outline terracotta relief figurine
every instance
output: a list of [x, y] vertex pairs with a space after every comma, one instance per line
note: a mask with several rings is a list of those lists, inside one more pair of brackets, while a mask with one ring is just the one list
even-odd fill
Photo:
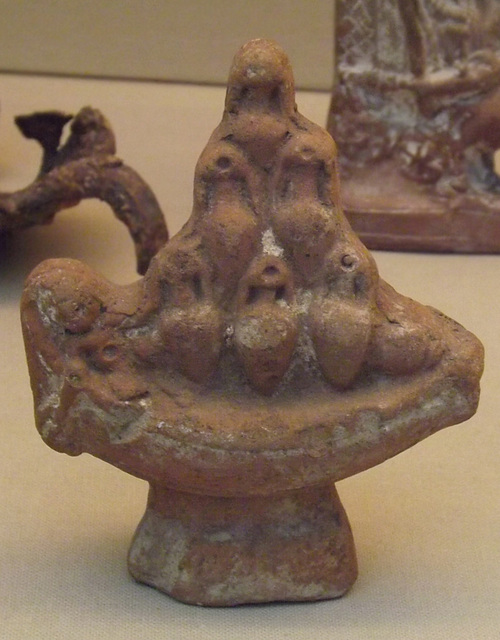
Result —
[[132, 576], [188, 603], [216, 606], [279, 600], [312, 600], [339, 597], [355, 582], [357, 569], [352, 533], [333, 483], [379, 463], [442, 428], [470, 418], [477, 406], [483, 355], [479, 340], [441, 313], [402, 296], [380, 279], [373, 259], [349, 227], [340, 207], [335, 144], [329, 134], [296, 111], [292, 70], [284, 52], [273, 42], [255, 39], [238, 51], [231, 68], [223, 117], [201, 155], [195, 171], [193, 213], [184, 227], [155, 257], [143, 279], [126, 287], [114, 285], [77, 260], [53, 260], [42, 263], [29, 277], [22, 300], [22, 319], [39, 432], [49, 447], [74, 456], [86, 451], [150, 483], [147, 509], [134, 537], [128, 559]]
[[[139, 175], [116, 156], [115, 136], [106, 118], [96, 109], [85, 107], [74, 117], [57, 111], [40, 112], [15, 118], [16, 124], [24, 136], [40, 143], [43, 153], [40, 171], [32, 183], [19, 191], [10, 193], [0, 192], [0, 235], [6, 235], [34, 225], [50, 223], [59, 211], [77, 205], [82, 199], [97, 198], [109, 204], [117, 218], [127, 226], [134, 242], [138, 273], [144, 274], [152, 257], [168, 241], [168, 233], [163, 214], [154, 195], [149, 187]], [[66, 143], [61, 143], [63, 129], [69, 122], [72, 129]]]
[[346, 214], [354, 229], [369, 248], [471, 252], [500, 252], [500, 177], [495, 168], [495, 152], [500, 149], [500, 3], [496, 0], [336, 0], [336, 75], [328, 126], [339, 147], [343, 202]]

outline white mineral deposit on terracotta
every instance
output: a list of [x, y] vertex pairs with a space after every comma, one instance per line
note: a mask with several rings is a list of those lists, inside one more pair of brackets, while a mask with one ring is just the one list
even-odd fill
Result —
[[196, 165], [193, 214], [183, 229], [156, 255], [143, 279], [125, 288], [112, 284], [81, 263], [65, 259], [42, 263], [28, 279], [22, 301], [22, 318], [38, 428], [47, 445], [73, 455], [87, 451], [150, 483], [148, 506], [129, 550], [129, 569], [135, 578], [187, 603], [222, 606], [256, 602], [336, 598], [346, 592], [356, 579], [357, 566], [352, 533], [334, 482], [384, 461], [441, 428], [468, 419], [477, 407], [483, 352], [477, 338], [446, 317], [399, 294], [380, 279], [372, 257], [350, 229], [339, 204], [336, 150], [328, 134], [295, 111], [292, 71], [283, 51], [273, 42], [258, 40], [249, 42], [237, 53], [231, 69], [224, 116]]
[[346, 214], [354, 229], [369, 248], [379, 249], [472, 252], [500, 252], [500, 176], [494, 162], [500, 148], [500, 2], [492, 0], [336, 0], [336, 82], [333, 92], [328, 127], [339, 147], [343, 202]]

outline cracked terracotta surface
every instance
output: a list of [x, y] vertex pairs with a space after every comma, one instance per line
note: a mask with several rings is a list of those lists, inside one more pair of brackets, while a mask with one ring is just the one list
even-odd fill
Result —
[[296, 111], [291, 67], [283, 51], [271, 41], [250, 41], [237, 53], [231, 68], [223, 117], [196, 166], [193, 212], [183, 229], [155, 256], [144, 278], [128, 286], [116, 286], [76, 260], [53, 260], [42, 263], [29, 277], [22, 300], [22, 317], [38, 428], [47, 445], [71, 455], [90, 453], [150, 483], [149, 503], [129, 551], [129, 568], [134, 577], [190, 604], [221, 605], [278, 600], [313, 600], [341, 596], [354, 583], [357, 571], [352, 533], [333, 483], [381, 462], [440, 429], [468, 418], [476, 411], [483, 357], [481, 344], [472, 334], [439, 312], [400, 295], [380, 278], [373, 258], [350, 229], [340, 207], [336, 149], [330, 135]]

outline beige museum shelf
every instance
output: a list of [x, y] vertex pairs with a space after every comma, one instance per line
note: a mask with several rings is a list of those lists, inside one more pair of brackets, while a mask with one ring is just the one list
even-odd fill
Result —
[[[81, 259], [113, 280], [124, 283], [135, 279], [133, 247], [127, 232], [104, 205], [91, 201], [58, 215], [51, 226], [34, 228], [0, 243], [0, 639], [130, 638], [192, 640], [255, 638], [297, 640], [486, 639], [500, 638], [500, 295], [500, 257], [379, 253], [375, 255], [382, 276], [401, 292], [440, 309], [481, 337], [487, 353], [479, 412], [470, 422], [442, 431], [383, 465], [340, 483], [338, 488], [353, 526], [361, 575], [351, 592], [341, 600], [301, 605], [284, 604], [224, 609], [192, 608], [135, 582], [127, 574], [126, 555], [130, 539], [145, 507], [146, 484], [86, 455], [74, 458], [55, 453], [43, 444], [34, 427], [31, 397], [18, 317], [18, 304], [25, 276], [43, 258], [66, 256]], [[223, 88], [0, 75], [0, 189], [5, 192], [25, 186], [36, 172], [39, 153], [36, 143], [24, 140], [12, 124], [14, 114], [55, 108], [73, 113], [87, 103], [100, 108], [113, 123], [118, 142], [118, 154], [150, 183], [164, 210], [172, 233], [177, 231], [190, 212], [194, 163], [222, 114]], [[320, 123], [326, 122], [328, 94], [300, 93], [297, 100], [302, 113]]]

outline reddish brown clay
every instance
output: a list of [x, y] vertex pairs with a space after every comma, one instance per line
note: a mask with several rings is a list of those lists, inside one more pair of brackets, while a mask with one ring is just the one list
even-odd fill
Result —
[[418, 250], [468, 252], [500, 252], [500, 177], [495, 170], [495, 153], [500, 147], [500, 3], [496, 0], [336, 0], [336, 83], [333, 94], [328, 126], [339, 147], [343, 203], [347, 217], [365, 244], [375, 249]]
[[[138, 272], [144, 274], [152, 257], [168, 241], [168, 234], [163, 214], [153, 193], [139, 175], [115, 156], [115, 138], [108, 122], [98, 110], [86, 106], [75, 117], [55, 111], [42, 112], [16, 118], [16, 123], [25, 137], [37, 140], [44, 150], [40, 172], [34, 182], [24, 189], [11, 193], [0, 193], [0, 235], [9, 233], [38, 224], [48, 224], [60, 210], [76, 205], [85, 198], [98, 198], [109, 204], [117, 218], [127, 226], [135, 245]], [[71, 133], [66, 143], [60, 147], [60, 141], [64, 126], [71, 121]]]
[[76, 260], [54, 260], [41, 264], [29, 277], [22, 301], [22, 316], [38, 428], [47, 445], [72, 455], [89, 452], [151, 483], [150, 498], [128, 555], [132, 576], [189, 603], [221, 605], [278, 600], [311, 600], [338, 597], [347, 591], [357, 577], [356, 559], [350, 528], [334, 487], [336, 481], [380, 463], [441, 428], [467, 419], [476, 411], [483, 354], [477, 339], [447, 317], [404, 297], [380, 280], [372, 257], [350, 229], [339, 206], [335, 145], [328, 134], [296, 112], [291, 68], [281, 48], [269, 41], [255, 40], [237, 53], [231, 69], [224, 116], [196, 165], [193, 214], [182, 230], [157, 254], [143, 280], [126, 287], [113, 285]]

